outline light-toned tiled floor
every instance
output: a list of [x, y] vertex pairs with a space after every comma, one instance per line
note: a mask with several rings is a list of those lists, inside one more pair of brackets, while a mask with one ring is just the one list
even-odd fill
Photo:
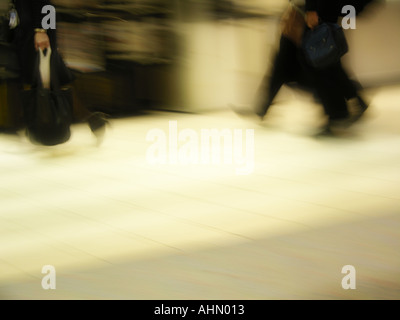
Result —
[[[369, 92], [371, 106], [363, 120], [338, 137], [315, 137], [313, 133], [321, 123], [319, 106], [315, 105], [306, 97], [295, 92], [272, 108], [267, 120], [261, 125], [240, 116], [228, 109], [206, 114], [190, 114], [162, 112], [122, 119], [113, 119], [101, 146], [97, 147], [88, 127], [83, 124], [74, 124], [72, 139], [64, 145], [48, 148], [32, 145], [22, 136], [0, 135], [0, 299], [306, 299], [400, 299], [400, 86], [389, 86]], [[236, 170], [245, 164], [237, 162], [214, 164], [150, 164], [146, 155], [155, 142], [146, 139], [149, 132], [159, 128], [170, 138], [169, 121], [176, 121], [178, 134], [187, 129], [199, 139], [202, 129], [239, 130], [254, 129], [254, 170], [246, 175], [238, 175]], [[42, 290], [42, 268], [47, 264], [56, 268], [56, 290]], [[353, 265], [356, 270], [356, 290], [344, 290], [341, 286], [344, 265]]]

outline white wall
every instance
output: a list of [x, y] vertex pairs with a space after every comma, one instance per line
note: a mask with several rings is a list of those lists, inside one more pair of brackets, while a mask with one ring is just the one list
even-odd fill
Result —
[[366, 11], [357, 18], [355, 30], [346, 30], [350, 50], [344, 61], [350, 70], [352, 70], [358, 79], [367, 86], [375, 86], [392, 81], [400, 81], [400, 1], [387, 1], [386, 4], [369, 7]]

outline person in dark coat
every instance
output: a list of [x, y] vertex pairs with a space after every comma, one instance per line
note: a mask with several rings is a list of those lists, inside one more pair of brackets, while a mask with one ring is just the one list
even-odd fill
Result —
[[[56, 29], [49, 28], [43, 29], [42, 22], [48, 13], [42, 13], [42, 7], [49, 5], [55, 7], [50, 0], [16, 0], [15, 5], [19, 18], [19, 24], [16, 30], [15, 39], [15, 43], [19, 60], [21, 72], [20, 76], [22, 84], [26, 87], [30, 86], [34, 83], [35, 65], [35, 61], [39, 48], [44, 50], [50, 47], [52, 52], [58, 50], [57, 43], [57, 36]], [[83, 112], [85, 121], [87, 121], [90, 128], [93, 133], [99, 141], [103, 138], [107, 121], [104, 114], [100, 112], [92, 112], [84, 108]], [[73, 77], [70, 79], [65, 79], [63, 85], [67, 85], [73, 81]]]
[[[331, 127], [337, 125], [349, 125], [360, 118], [367, 108], [369, 106], [360, 95], [361, 87], [359, 83], [351, 80], [340, 61], [325, 69], [316, 69], [308, 65], [301, 53], [300, 58], [303, 71], [307, 76], [318, 98], [321, 102], [328, 117], [328, 121], [327, 126], [323, 129], [330, 131]], [[308, 28], [313, 29], [322, 22], [334, 23], [338, 23], [339, 18], [343, 15], [342, 10], [343, 6], [347, 5], [349, 1], [331, 0], [305, 0], [305, 20]], [[349, 100], [356, 107], [355, 114], [350, 115], [348, 104]]]
[[[300, 12], [304, 10], [304, 6], [296, 6], [300, 11], [296, 13], [296, 7], [290, 8], [283, 15], [281, 23], [282, 31], [280, 35], [278, 50], [274, 53], [271, 70], [267, 71], [258, 89], [256, 99], [255, 112], [262, 120], [273, 103], [276, 96], [281, 88], [284, 84], [288, 85], [293, 84], [307, 90], [311, 86], [307, 83], [307, 79], [304, 75], [298, 56], [298, 52], [303, 31], [305, 24], [304, 18]], [[294, 29], [303, 29], [298, 31]]]
[[[273, 102], [282, 85], [294, 83], [299, 87], [312, 93], [317, 101], [321, 103], [328, 118], [327, 124], [322, 131], [330, 131], [331, 127], [336, 125], [347, 126], [359, 119], [368, 106], [359, 94], [362, 88], [358, 82], [350, 79], [340, 61], [326, 70], [318, 70], [308, 65], [302, 52], [301, 45], [283, 33], [281, 33], [279, 49], [274, 58], [274, 62], [271, 74], [267, 73], [264, 78], [257, 93], [258, 98], [255, 111], [259, 118], [263, 119]], [[341, 9], [350, 1], [360, 13], [371, 0], [307, 0], [299, 8], [304, 14], [305, 28], [314, 28], [322, 21], [336, 23], [343, 14]], [[350, 115], [348, 106], [350, 100], [355, 107], [357, 113]]]
[[53, 50], [56, 50], [57, 46], [56, 29], [48, 29], [46, 30], [42, 28], [42, 20], [45, 16], [42, 12], [42, 8], [47, 5], [51, 5], [51, 2], [47, 0], [15, 0], [15, 6], [18, 13], [20, 22], [15, 37], [15, 42], [20, 63], [21, 75], [21, 79], [23, 83], [28, 85], [32, 83], [34, 71], [36, 52], [40, 47], [43, 50], [49, 47]]

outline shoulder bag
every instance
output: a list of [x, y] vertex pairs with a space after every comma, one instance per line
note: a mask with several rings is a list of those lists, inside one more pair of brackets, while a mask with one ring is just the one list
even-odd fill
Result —
[[313, 29], [306, 29], [302, 43], [302, 49], [308, 63], [313, 67], [319, 69], [327, 68], [340, 61], [341, 57], [348, 52], [348, 46], [344, 32], [341, 26], [335, 23], [331, 23], [323, 22]]
[[[70, 128], [73, 118], [73, 101], [71, 88], [61, 88], [59, 80], [56, 62], [60, 58], [57, 51], [52, 52], [48, 47], [46, 56], [41, 49], [37, 55], [37, 62], [35, 68], [35, 81], [31, 89], [22, 91], [22, 102], [24, 111], [27, 135], [32, 143], [50, 146], [61, 144], [66, 142], [70, 139], [71, 133]], [[48, 86], [44, 86], [47, 82]]]

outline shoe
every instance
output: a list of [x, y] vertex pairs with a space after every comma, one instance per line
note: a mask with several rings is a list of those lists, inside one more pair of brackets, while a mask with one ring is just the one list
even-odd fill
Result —
[[359, 96], [356, 96], [356, 97], [349, 100], [348, 103], [349, 112], [350, 112], [352, 120], [353, 123], [361, 118], [365, 112], [368, 108], [368, 104]]
[[329, 124], [325, 125], [322, 129], [317, 132], [315, 136], [318, 137], [329, 137], [334, 136], [334, 134], [330, 126], [328, 125]]
[[335, 136], [336, 133], [340, 132], [344, 129], [347, 129], [351, 124], [350, 117], [345, 117], [347, 118], [333, 119], [329, 119], [325, 125], [321, 128], [320, 128], [316, 134], [317, 137], [331, 137]]
[[246, 120], [249, 120], [253, 122], [257, 122], [258, 118], [259, 119], [255, 112], [250, 108], [248, 107], [242, 107], [236, 106], [232, 104], [229, 104], [230, 109], [236, 114], [240, 117]]
[[350, 116], [349, 116], [345, 118], [335, 119], [329, 119], [328, 122], [327, 126], [331, 129], [336, 129], [334, 128], [341, 129], [345, 129], [351, 126], [353, 122], [353, 118]]
[[97, 139], [98, 145], [101, 143], [104, 137], [106, 126], [108, 124], [108, 120], [106, 118], [106, 114], [105, 114], [101, 112], [95, 112], [91, 114], [87, 120], [89, 126], [92, 132], [95, 136]]
[[269, 99], [270, 100], [266, 100], [266, 102], [262, 104], [257, 106], [255, 109], [255, 113], [261, 122], [262, 121], [263, 121], [268, 111], [272, 104], [272, 101]]
[[359, 96], [357, 96], [357, 99], [358, 101], [362, 112], [365, 112], [368, 108], [368, 104]]
[[263, 121], [266, 114], [267, 113], [259, 110], [258, 109], [255, 113], [258, 118], [261, 122]]

